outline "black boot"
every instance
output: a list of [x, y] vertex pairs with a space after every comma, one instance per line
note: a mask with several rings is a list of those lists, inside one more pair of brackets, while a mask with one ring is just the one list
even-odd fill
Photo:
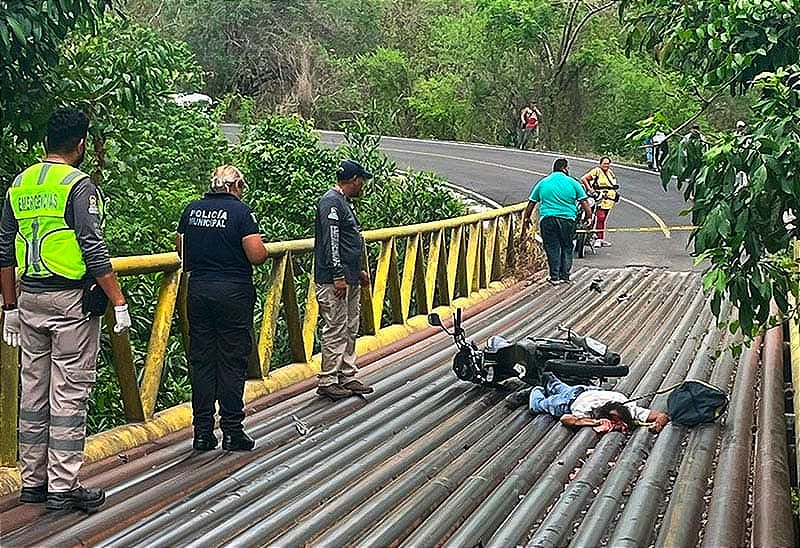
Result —
[[248, 435], [242, 431], [235, 431], [237, 432], [226, 433], [223, 435], [222, 448], [227, 451], [252, 451], [255, 445], [255, 441]]
[[320, 386], [317, 389], [317, 394], [321, 396], [325, 396], [335, 401], [352, 396], [353, 392], [337, 384], [330, 385]]
[[105, 493], [103, 489], [89, 489], [80, 487], [67, 492], [49, 493], [47, 498], [46, 509], [51, 510], [79, 509], [90, 512], [102, 506], [105, 501]]
[[194, 435], [193, 448], [198, 451], [208, 451], [212, 450], [216, 448], [218, 443], [218, 439], [214, 435], [210, 433], [202, 433]]
[[43, 503], [47, 501], [48, 492], [47, 489], [47, 485], [41, 485], [33, 487], [22, 487], [19, 498], [19, 502], [24, 503]]
[[530, 398], [531, 388], [525, 388], [512, 393], [505, 397], [505, 405], [510, 408], [516, 408], [528, 404]]

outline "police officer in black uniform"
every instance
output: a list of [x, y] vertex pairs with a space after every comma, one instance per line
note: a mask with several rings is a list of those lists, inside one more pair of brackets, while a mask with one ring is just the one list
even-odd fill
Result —
[[243, 431], [243, 396], [248, 360], [253, 344], [252, 333], [255, 290], [252, 281], [252, 265], [264, 264], [267, 255], [255, 217], [250, 207], [240, 201], [245, 182], [242, 174], [235, 166], [225, 165], [217, 168], [212, 176], [210, 191], [201, 199], [190, 203], [183, 212], [178, 228], [177, 249], [189, 278], [188, 295], [188, 313], [190, 337], [189, 358], [191, 373], [194, 437], [193, 448], [200, 451], [213, 450], [219, 442], [213, 433], [215, 401], [219, 403], [223, 450], [251, 451], [256, 442]]

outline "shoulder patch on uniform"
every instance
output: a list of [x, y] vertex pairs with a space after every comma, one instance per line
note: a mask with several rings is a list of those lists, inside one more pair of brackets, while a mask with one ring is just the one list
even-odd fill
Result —
[[339, 217], [338, 212], [336, 207], [331, 207], [330, 211], [327, 217], [328, 219], [335, 220], [339, 221]]
[[88, 197], [88, 213], [94, 215], [99, 215], [98, 201], [96, 196], [93, 194]]

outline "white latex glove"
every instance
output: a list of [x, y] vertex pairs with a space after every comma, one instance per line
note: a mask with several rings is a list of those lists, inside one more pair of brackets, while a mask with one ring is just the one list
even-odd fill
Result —
[[3, 339], [8, 346], [17, 347], [20, 345], [20, 328], [19, 309], [11, 309], [3, 312]]
[[132, 323], [127, 304], [119, 306], [114, 306], [115, 322], [113, 329], [114, 333], [119, 334], [126, 332], [130, 329]]

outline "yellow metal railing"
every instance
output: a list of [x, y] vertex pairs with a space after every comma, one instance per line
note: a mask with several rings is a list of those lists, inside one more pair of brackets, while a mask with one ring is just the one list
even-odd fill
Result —
[[[795, 444], [795, 451], [800, 451], [800, 319], [796, 313], [790, 315], [788, 326], [789, 330], [790, 348], [791, 371], [793, 391], [794, 426]], [[795, 266], [800, 265], [800, 241], [794, 239], [792, 247]], [[791, 308], [795, 308], [798, 304], [794, 296], [789, 294], [789, 303]], [[800, 459], [796, 459], [796, 470], [800, 475]]]
[[[362, 330], [364, 335], [376, 335], [387, 326], [407, 323], [412, 313], [425, 314], [435, 306], [450, 305], [455, 298], [466, 297], [500, 279], [513, 260], [513, 237], [518, 217], [525, 203], [448, 220], [364, 232], [366, 250], [378, 253], [376, 265], [364, 264], [372, 274], [372, 286], [362, 290]], [[126, 420], [130, 423], [146, 421], [154, 416], [170, 333], [174, 320], [186, 346], [189, 340], [186, 310], [186, 277], [175, 252], [154, 255], [115, 258], [112, 262], [115, 270], [122, 277], [162, 273], [147, 351], [142, 366], [141, 383], [137, 382], [137, 368], [129, 337], [113, 334], [113, 313], [105, 316], [110, 339], [113, 365], [119, 381]], [[284, 312], [291, 362], [308, 363], [312, 359], [318, 316], [312, 273], [309, 277], [303, 316], [297, 298], [295, 267], [297, 257], [313, 253], [313, 239], [265, 243], [271, 262], [270, 276], [263, 298], [263, 311], [256, 349], [248, 375], [251, 379], [268, 378], [274, 351], [279, 315]], [[0, 358], [0, 467], [13, 467], [17, 462], [18, 352], [2, 343]]]

